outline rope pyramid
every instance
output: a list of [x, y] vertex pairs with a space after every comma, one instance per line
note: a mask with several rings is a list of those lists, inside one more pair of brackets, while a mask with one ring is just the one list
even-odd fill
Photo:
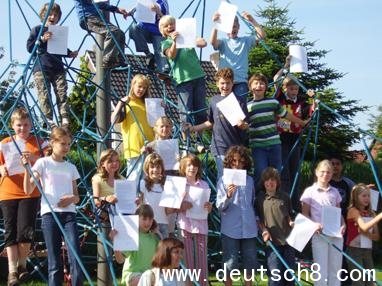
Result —
[[[89, 285], [93, 285], [91, 274], [87, 265], [97, 263], [94, 251], [97, 236], [102, 239], [106, 252], [110, 243], [98, 229], [100, 221], [93, 211], [95, 206], [92, 197], [91, 178], [97, 167], [97, 158], [88, 146], [100, 145], [105, 148], [113, 136], [114, 147], [119, 148], [122, 140], [114, 137], [117, 133], [113, 124], [102, 135], [99, 131], [94, 112], [94, 106], [98, 92], [104, 87], [94, 80], [95, 73], [86, 69], [76, 67], [73, 60], [65, 61], [68, 82], [74, 87], [82, 81], [87, 91], [87, 96], [80, 99], [84, 102], [81, 113], [71, 108], [71, 116], [80, 128], [72, 130], [74, 139], [68, 160], [74, 162], [81, 175], [78, 185], [81, 196], [81, 202], [77, 205], [78, 215], [78, 224], [82, 231], [80, 239], [84, 249], [90, 250], [82, 254], [82, 260], [79, 260]], [[35, 94], [31, 67], [38, 63], [33, 61], [33, 52], [25, 63], [20, 63], [12, 57], [12, 46], [10, 52], [10, 61], [4, 71], [0, 71], [0, 115], [1, 127], [0, 132], [2, 137], [10, 136], [12, 132], [9, 127], [10, 116], [16, 107], [23, 106], [30, 112], [33, 124], [33, 133], [42, 138], [49, 138], [50, 128], [38, 104]], [[166, 84], [146, 68], [142, 59], [133, 55], [139, 67], [134, 70], [148, 75], [155, 89], [160, 89], [167, 108], [167, 114], [174, 122], [173, 138], [179, 138], [186, 151], [190, 150], [192, 144], [189, 136], [185, 141], [179, 135], [181, 130], [176, 109], [176, 99], [172, 98], [167, 92]], [[32, 274], [37, 273], [43, 281], [48, 281], [43, 269], [47, 264], [44, 244], [39, 227], [39, 222], [37, 222], [36, 240], [28, 261], [33, 267]], [[210, 264], [218, 261], [220, 256], [219, 243], [219, 216], [215, 209], [210, 216], [210, 227], [209, 236], [213, 238], [209, 240], [209, 260]], [[213, 165], [209, 159], [208, 152], [201, 156], [204, 168], [204, 177], [214, 191], [216, 178]], [[378, 189], [382, 189], [377, 174], [374, 161], [366, 144], [365, 137], [371, 135], [360, 129], [367, 157], [372, 166]], [[308, 144], [317, 142], [317, 129], [307, 128], [303, 131], [306, 137], [303, 149], [305, 155]], [[319, 129], [319, 119], [320, 109], [326, 109], [340, 117], [337, 112], [318, 100], [319, 104], [312, 121], [316, 123], [315, 127]], [[131, 65], [115, 73], [125, 72], [128, 79], [122, 89], [125, 95], [128, 91], [133, 71]], [[112, 262], [112, 253], [107, 253], [108, 259], [107, 263], [112, 273], [113, 285], [117, 285], [117, 279]], [[84, 37], [77, 50], [82, 51], [87, 38], [92, 38], [93, 42], [97, 42], [93, 35], [84, 31]], [[110, 88], [111, 100], [118, 100], [121, 95], [114, 86]], [[19, 0], [16, 0], [18, 12], [22, 14], [28, 27], [31, 27], [21, 8]], [[275, 60], [282, 65], [275, 55], [264, 42], [260, 42]], [[0, 49], [0, 61], [5, 61], [7, 51]], [[24, 2], [34, 14], [38, 14], [28, 0]], [[4, 230], [0, 228], [0, 250], [3, 246], [3, 236]], [[201, 139], [207, 150], [209, 145], [208, 136]], [[303, 91], [307, 90], [300, 80], [296, 79]], [[190, 8], [194, 1], [190, 2], [181, 16]], [[296, 188], [297, 179], [295, 179], [291, 192]], [[55, 120], [59, 125], [59, 116], [55, 113]], [[197, 3], [194, 13], [199, 7], [202, 1]], [[9, 10], [9, 18], [16, 12]], [[126, 62], [130, 63], [131, 59], [125, 55]], [[351, 124], [347, 119], [341, 117], [346, 123]], [[215, 201], [214, 192], [210, 200]], [[32, 23], [39, 22], [36, 17]], [[125, 47], [118, 47], [122, 52]], [[305, 159], [302, 155], [300, 163]], [[16, 72], [21, 70], [21, 76]], [[127, 48], [133, 53], [127, 44]], [[10, 43], [12, 36], [10, 32]], [[65, 23], [65, 18], [61, 24]]]

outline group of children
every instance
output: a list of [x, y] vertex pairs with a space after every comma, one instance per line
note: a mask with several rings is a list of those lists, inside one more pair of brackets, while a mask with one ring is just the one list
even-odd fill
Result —
[[[293, 226], [293, 205], [286, 191], [282, 192], [281, 168], [287, 164], [285, 153], [296, 140], [296, 136], [307, 123], [312, 109], [304, 100], [297, 99], [298, 85], [287, 76], [283, 82], [284, 93], [278, 98], [264, 97], [268, 87], [268, 79], [262, 74], [253, 75], [247, 83], [247, 60], [242, 63], [236, 59], [248, 59], [248, 50], [266, 35], [249, 13], [243, 13], [243, 18], [252, 24], [258, 36], [238, 37], [239, 22], [237, 18], [228, 39], [217, 39], [217, 30], [212, 30], [211, 43], [221, 54], [221, 64], [215, 78], [219, 93], [211, 99], [206, 113], [205, 83], [204, 74], [194, 49], [177, 48], [175, 18], [156, 11], [159, 15], [157, 25], [164, 39], [160, 49], [167, 58], [176, 84], [181, 122], [188, 122], [184, 128], [200, 133], [205, 129], [212, 129], [211, 149], [217, 165], [217, 192], [216, 207], [220, 211], [223, 259], [229, 271], [239, 268], [239, 254], [247, 273], [258, 268], [256, 238], [260, 229], [264, 241], [271, 240], [291, 268], [294, 264], [294, 251], [285, 241]], [[76, 180], [80, 177], [76, 167], [65, 160], [71, 146], [71, 135], [65, 127], [52, 128], [50, 139], [51, 155], [44, 157], [40, 150], [45, 150], [47, 143], [30, 135], [31, 122], [25, 109], [17, 109], [12, 116], [11, 123], [16, 135], [3, 140], [1, 144], [22, 141], [26, 148], [22, 152], [22, 161], [26, 168], [25, 174], [8, 175], [4, 156], [1, 152], [1, 174], [0, 197], [5, 227], [5, 244], [8, 254], [9, 273], [8, 285], [16, 285], [27, 276], [26, 259], [33, 236], [39, 193], [36, 186], [42, 191], [41, 208], [42, 228], [48, 252], [49, 285], [61, 285], [64, 276], [61, 258], [61, 235], [67, 243], [73, 285], [82, 285], [83, 277], [74, 205], [79, 202]], [[124, 263], [122, 279], [127, 285], [137, 285], [143, 272], [151, 268], [151, 259], [155, 254], [158, 241], [172, 235], [176, 225], [184, 246], [185, 268], [200, 270], [199, 285], [208, 285], [207, 249], [208, 220], [189, 218], [186, 211], [193, 207], [190, 192], [194, 187], [209, 191], [209, 185], [202, 178], [202, 164], [197, 156], [189, 154], [180, 159], [179, 175], [186, 178], [187, 184], [180, 208], [166, 208], [158, 206], [166, 176], [164, 161], [155, 151], [155, 141], [171, 139], [172, 122], [167, 117], [159, 118], [153, 129], [148, 123], [144, 100], [148, 95], [150, 82], [147, 76], [139, 74], [133, 77], [129, 94], [119, 100], [111, 117], [111, 123], [120, 122], [124, 146], [123, 154], [127, 162], [127, 177], [136, 179], [139, 192], [137, 197], [139, 221], [139, 250], [135, 252], [115, 253], [116, 261]], [[313, 258], [321, 267], [321, 281], [316, 285], [338, 285], [337, 274], [342, 262], [341, 254], [320, 236], [322, 206], [339, 206], [341, 198], [337, 190], [329, 185], [333, 171], [330, 162], [324, 160], [318, 164], [315, 174], [317, 181], [301, 195], [302, 213], [317, 223], [317, 232], [312, 239]], [[41, 109], [47, 116], [49, 124], [53, 124], [53, 113], [47, 92], [48, 80], [55, 89], [62, 125], [69, 125], [65, 74], [61, 57], [46, 53], [46, 42], [53, 36], [46, 27], [57, 24], [61, 16], [59, 5], [54, 3], [45, 22], [44, 33], [40, 33], [40, 25], [32, 30], [28, 43], [28, 51], [33, 51], [35, 43], [39, 40], [39, 60], [34, 67], [34, 74], [38, 89]], [[342, 223], [342, 235], [347, 225], [347, 250], [363, 267], [372, 268], [371, 249], [362, 248], [360, 242], [361, 235], [376, 241], [379, 237], [376, 226], [382, 215], [375, 216], [370, 207], [370, 190], [362, 184], [353, 187], [347, 218]], [[123, 63], [124, 33], [112, 25], [102, 30], [97, 28], [101, 22], [93, 2], [89, 0], [76, 0], [75, 5], [78, 11], [81, 25], [84, 29], [105, 35], [104, 68], [112, 68]], [[101, 154], [97, 171], [92, 180], [94, 202], [97, 207], [117, 203], [114, 189], [115, 179], [124, 179], [120, 174], [119, 154], [113, 150], [106, 150]], [[217, 107], [218, 103], [233, 92], [246, 117], [232, 126]], [[224, 168], [247, 171], [245, 186], [237, 186], [223, 181]], [[266, 248], [268, 270], [285, 269], [271, 249]], [[103, 208], [104, 222], [102, 229], [106, 237], [114, 237], [116, 230], [110, 230], [108, 208]], [[98, 8], [130, 16], [126, 10], [100, 2]], [[290, 146], [283, 151], [279, 133], [294, 134], [283, 136]], [[343, 238], [326, 237], [342, 250]], [[44, 21], [49, 5], [45, 4], [39, 17]], [[197, 47], [207, 46], [205, 39], [197, 38]], [[207, 201], [203, 207], [210, 213], [213, 204]], [[252, 92], [253, 98], [246, 103], [247, 92]], [[142, 150], [151, 152], [143, 161]], [[294, 176], [297, 168], [291, 167], [287, 170]], [[67, 56], [74, 57], [78, 53], [69, 51]], [[270, 285], [288, 285], [274, 283], [270, 274]], [[219, 13], [214, 13], [213, 20], [219, 20]], [[255, 189], [263, 189], [264, 193], [258, 192], [255, 198]], [[254, 178], [247, 174], [254, 168]], [[118, 40], [119, 47], [113, 44], [114, 38]], [[229, 277], [225, 285], [232, 285]], [[124, 118], [119, 118], [123, 108]]]

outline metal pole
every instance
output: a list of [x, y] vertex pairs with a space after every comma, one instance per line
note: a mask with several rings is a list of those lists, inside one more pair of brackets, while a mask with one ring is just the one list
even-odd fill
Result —
[[[96, 50], [96, 76], [95, 78], [96, 82], [100, 87], [98, 90], [96, 98], [96, 121], [99, 135], [102, 140], [97, 143], [97, 158], [99, 158], [102, 151], [111, 147], [111, 139], [105, 137], [110, 127], [111, 106], [110, 91], [110, 71], [107, 71], [102, 67], [103, 51], [99, 48], [104, 46], [104, 36], [97, 34], [96, 39], [98, 43], [95, 48]], [[106, 286], [112, 285], [112, 280], [110, 270], [108, 266], [106, 254], [103, 243], [98, 237], [97, 239], [97, 285]], [[107, 21], [109, 20], [109, 14], [107, 11], [104, 16]], [[110, 253], [111, 249], [107, 252]], [[98, 230], [102, 232], [102, 229]]]

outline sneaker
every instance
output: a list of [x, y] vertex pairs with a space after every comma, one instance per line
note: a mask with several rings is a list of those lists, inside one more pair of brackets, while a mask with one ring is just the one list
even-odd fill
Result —
[[18, 278], [20, 282], [26, 281], [29, 277], [30, 276], [29, 273], [26, 268], [19, 266], [18, 269]]
[[64, 126], [62, 127], [69, 126], [70, 123], [69, 118], [65, 117], [63, 117], [62, 120], [62, 126]]
[[20, 283], [18, 276], [18, 273], [16, 272], [11, 272], [10, 274], [9, 272], [7, 286], [18, 286]]
[[155, 60], [154, 55], [150, 53], [150, 55], [149, 53], [146, 57], [146, 64], [148, 68], [148, 69], [153, 70], [155, 70]]

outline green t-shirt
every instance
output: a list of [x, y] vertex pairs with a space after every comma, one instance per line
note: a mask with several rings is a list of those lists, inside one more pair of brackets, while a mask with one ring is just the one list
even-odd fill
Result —
[[[194, 48], [181, 48], [177, 50], [177, 56], [173, 59], [167, 58], [172, 68], [172, 76], [175, 80], [177, 84], [179, 84], [199, 78], [204, 77], [205, 74], [201, 67], [199, 59], [196, 52]], [[173, 42], [172, 38], [168, 38], [162, 42], [161, 46], [162, 52], [170, 48]]]
[[123, 266], [122, 275], [122, 282], [126, 283], [129, 279], [129, 276], [133, 273], [142, 273], [147, 270], [151, 268], [151, 260], [155, 253], [158, 242], [158, 238], [154, 234], [150, 233], [139, 232], [139, 247], [138, 251], [128, 251], [123, 253], [126, 258]]

